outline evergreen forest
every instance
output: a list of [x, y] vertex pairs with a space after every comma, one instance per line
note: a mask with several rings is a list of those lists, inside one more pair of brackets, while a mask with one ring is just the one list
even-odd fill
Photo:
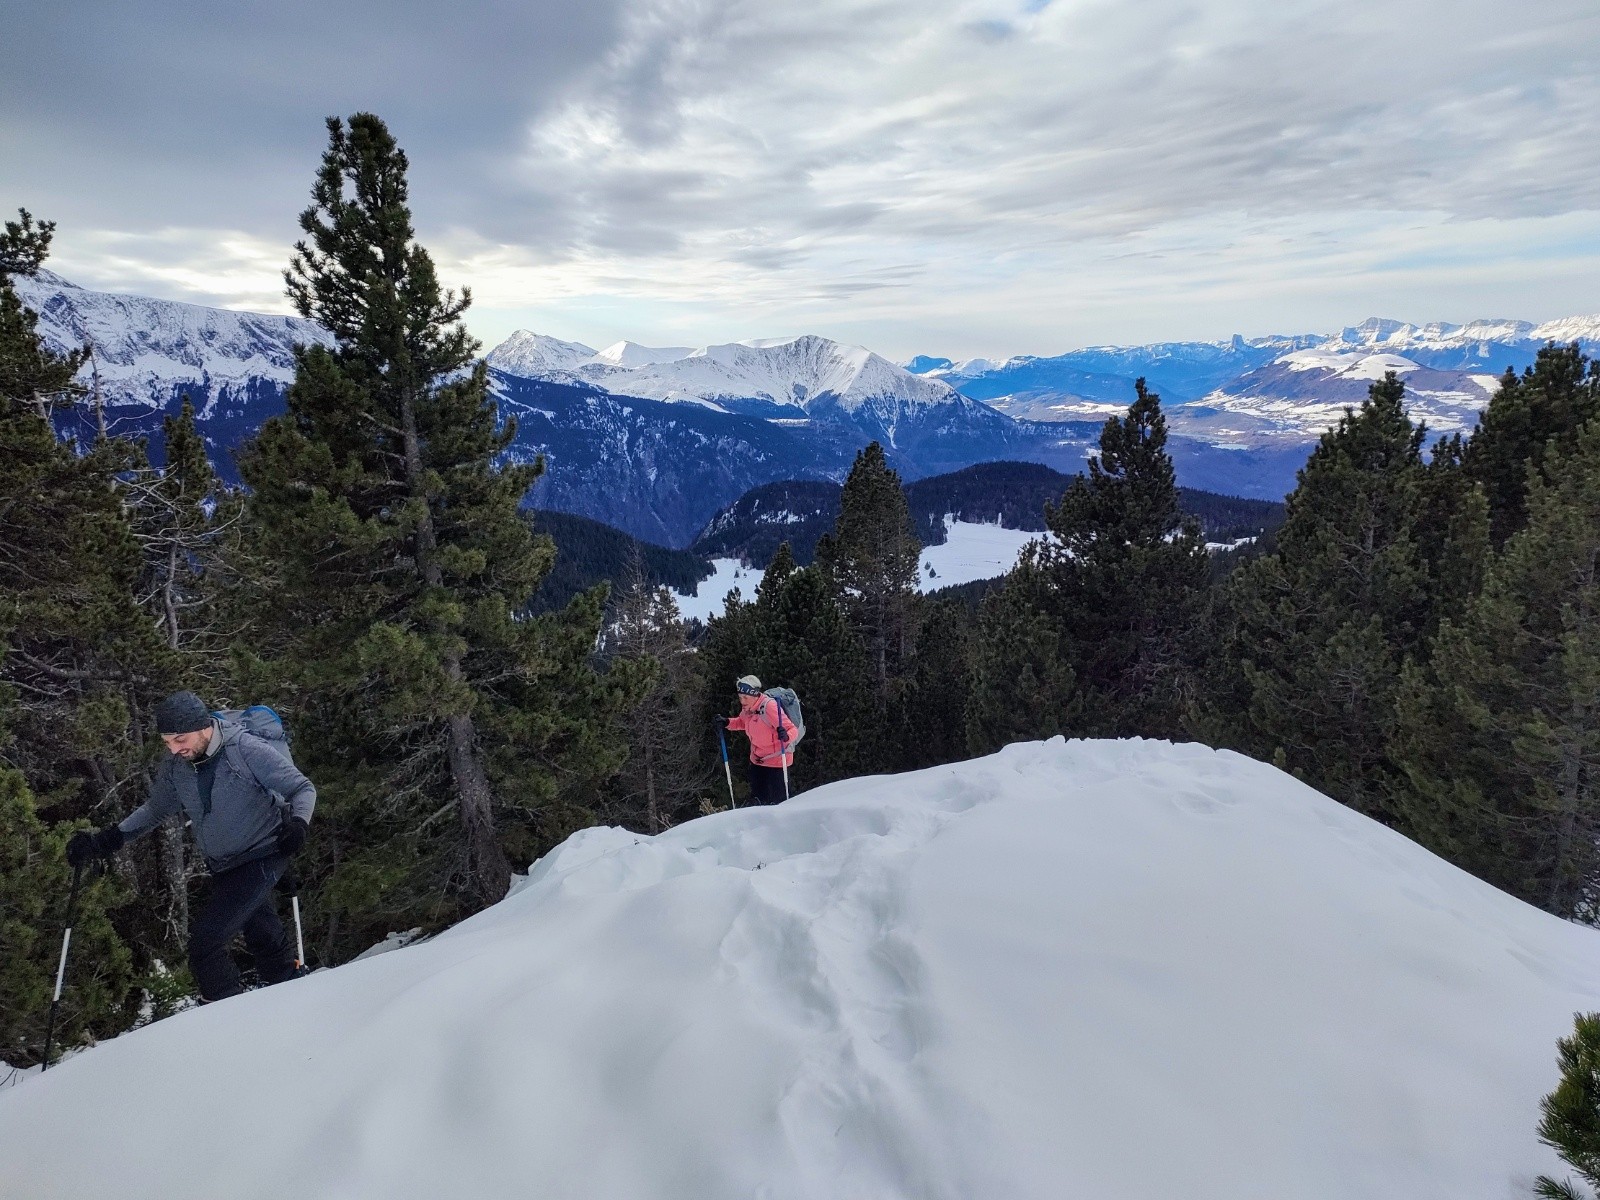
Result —
[[[1160, 398], [1141, 383], [1124, 414], [1107, 421], [1089, 469], [1038, 500], [1040, 538], [977, 604], [916, 591], [923, 527], [877, 443], [861, 450], [813, 553], [777, 546], [758, 592], [700, 628], [682, 622], [663, 581], [692, 580], [694, 561], [626, 555], [579, 521], [530, 511], [523, 502], [544, 466], [503, 460], [515, 428], [492, 400], [478, 345], [465, 330], [470, 291], [447, 289], [413, 231], [405, 155], [375, 115], [333, 120], [284, 276], [294, 309], [334, 333], [334, 345], [301, 349], [285, 413], [268, 421], [238, 456], [242, 487], [219, 481], [187, 409], [167, 421], [164, 455], [104, 430], [76, 377], [85, 355], [47, 351], [10, 283], [46, 263], [55, 227], [22, 211], [0, 234], [0, 1060], [18, 1067], [40, 1062], [72, 872], [62, 850], [72, 832], [114, 825], [142, 801], [162, 753], [152, 713], [167, 692], [191, 688], [218, 709], [262, 702], [283, 715], [297, 763], [318, 785], [318, 808], [297, 863], [309, 959], [337, 966], [396, 932], [429, 934], [504, 897], [515, 873], [581, 828], [608, 823], [648, 834], [747, 799], [742, 777], [724, 775], [715, 718], [736, 711], [735, 678], [750, 673], [799, 693], [808, 723], [789, 787], [938, 765], [1047, 736], [1196, 740], [1268, 761], [1514, 896], [1567, 919], [1600, 921], [1600, 366], [1574, 346], [1548, 345], [1529, 369], [1507, 373], [1473, 434], [1437, 439], [1407, 417], [1404, 383], [1391, 373], [1319, 440], [1269, 544], [1219, 565], [1176, 485]], [[71, 983], [54, 1030], [58, 1050], [112, 1035], [193, 1001], [183, 946], [206, 871], [172, 822], [83, 880], [75, 914]], [[613, 584], [581, 588], [554, 567], [565, 539], [614, 564]]]

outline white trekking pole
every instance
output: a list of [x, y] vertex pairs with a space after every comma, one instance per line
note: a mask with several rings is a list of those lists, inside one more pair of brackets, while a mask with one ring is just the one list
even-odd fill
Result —
[[60, 1004], [73, 926], [75, 918], [80, 885], [84, 870], [82, 864], [74, 867], [68, 902], [61, 949], [52, 1000], [47, 1017], [44, 1040], [44, 1046], [40, 1068], [41, 1072], [48, 1070], [53, 1033]]
[[785, 715], [781, 705], [775, 699], [773, 702], [778, 711], [778, 721], [777, 728], [780, 746], [780, 762], [782, 766], [786, 802], [790, 797], [789, 772], [788, 758], [789, 756], [788, 741], [783, 735], [783, 727]]
[[292, 908], [296, 931], [297, 947], [297, 955], [296, 964], [297, 968], [302, 968], [306, 965], [303, 941], [303, 934], [298, 893], [297, 891], [291, 898]]

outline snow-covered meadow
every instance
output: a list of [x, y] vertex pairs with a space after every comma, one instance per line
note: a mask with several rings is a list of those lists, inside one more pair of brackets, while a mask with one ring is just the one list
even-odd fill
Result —
[[[947, 541], [943, 544], [925, 547], [921, 553], [918, 590], [930, 593], [945, 587], [1004, 576], [1013, 568], [1022, 549], [1030, 542], [1041, 537], [1041, 533], [1008, 529], [999, 525], [959, 521], [946, 516]], [[703, 620], [722, 614], [728, 591], [738, 587], [744, 600], [753, 600], [765, 572], [731, 558], [712, 559], [714, 574], [701, 582], [693, 594], [674, 593], [681, 616]]]
[[1600, 935], [1524, 906], [1268, 766], [1198, 745], [1051, 740], [920, 773], [838, 782], [774, 808], [722, 812], [651, 838], [608, 828], [580, 832], [536, 865], [505, 902], [432, 940], [173, 1017], [93, 1049], [0, 1094], [0, 1195], [30, 1198], [499, 1198], [1040, 1198], [1120, 1196], [1295, 1200], [1512, 1199], [1561, 1165], [1535, 1138], [1539, 1097], [1555, 1083], [1554, 1042], [1600, 994]]

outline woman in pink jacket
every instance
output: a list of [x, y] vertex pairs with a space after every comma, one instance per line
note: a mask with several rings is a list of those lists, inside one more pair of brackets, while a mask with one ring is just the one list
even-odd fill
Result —
[[736, 682], [741, 711], [738, 716], [725, 720], [726, 729], [745, 733], [751, 743], [748, 776], [753, 802], [757, 804], [777, 804], [786, 799], [785, 768], [793, 765], [793, 753], [788, 744], [793, 740], [794, 728], [777, 701], [763, 693], [760, 680], [755, 675], [745, 675]]

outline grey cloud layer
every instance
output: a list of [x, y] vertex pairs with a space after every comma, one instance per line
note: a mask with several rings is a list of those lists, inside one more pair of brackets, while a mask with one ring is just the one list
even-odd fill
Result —
[[1232, 211], [1271, 220], [1325, 212], [1434, 212], [1454, 219], [1539, 217], [1600, 208], [1600, 71], [1583, 47], [1600, 44], [1600, 15], [1587, 0], [1542, 4], [1515, 15], [1488, 1], [1320, 5], [1055, 4], [1004, 15], [962, 2], [751, 4], [728, 0], [670, 0], [632, 5], [617, 48], [533, 135], [524, 175], [546, 194], [575, 197], [583, 216], [565, 228], [570, 247], [614, 248], [634, 241], [627, 229], [670, 231], [652, 244], [699, 258], [720, 243], [730, 261], [751, 261], [753, 238], [771, 255], [851, 237], [1020, 252], [1077, 240], [1122, 237], [1161, 223]]
[[707, 293], [778, 285], [818, 303], [900, 292], [935, 265], [994, 290], [1007, 274], [1066, 267], [1080, 251], [1183, 263], [1179, 277], [1246, 253], [1323, 254], [1325, 242], [1367, 229], [1387, 254], [1414, 213], [1459, 223], [1536, 221], [1600, 209], [1600, 12], [1591, 0], [1545, 0], [1513, 10], [1493, 0], [1371, 0], [1287, 5], [1278, 0], [1118, 0], [542, 0], [467, 4], [245, 3], [232, 7], [97, 0], [34, 9], [0, 47], [0, 189], [48, 216], [99, 230], [230, 229], [286, 243], [322, 144], [321, 117], [366, 108], [386, 116], [412, 157], [419, 224], [469, 252], [491, 248], [500, 263], [586, 274], [591, 286], [668, 296], [701, 279]]
[[225, 5], [167, 0], [88, 0], [70, 5], [34, 5], [5, 22], [0, 47], [0, 185], [36, 209], [114, 229], [188, 224], [249, 229], [263, 222], [290, 223], [307, 190], [324, 137], [322, 118], [370, 109], [386, 117], [413, 153], [418, 179], [441, 194], [477, 191], [484, 159], [505, 155], [522, 126], [615, 41], [619, 0], [480, 0], [459, 7], [420, 0], [247, 1]]

